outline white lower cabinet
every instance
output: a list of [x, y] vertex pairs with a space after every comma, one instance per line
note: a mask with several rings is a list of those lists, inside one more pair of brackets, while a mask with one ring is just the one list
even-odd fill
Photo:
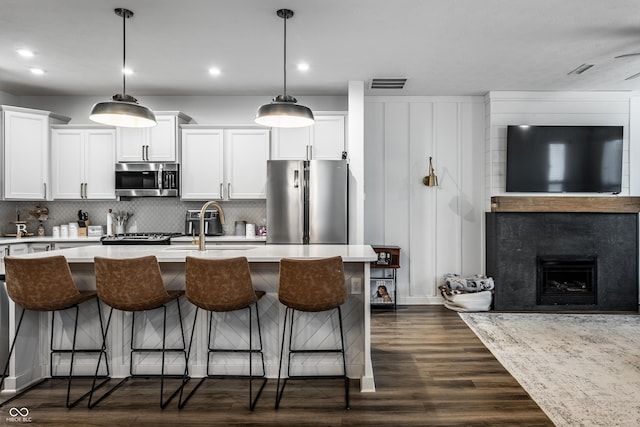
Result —
[[269, 158], [270, 130], [266, 129], [227, 129], [206, 127], [194, 125], [186, 125], [182, 129], [181, 196], [183, 200], [266, 199], [266, 165]]
[[114, 128], [63, 126], [55, 126], [52, 130], [52, 139], [53, 199], [115, 199], [115, 183], [114, 176], [116, 132]]
[[11, 244], [9, 247], [9, 254], [10, 256], [21, 255], [29, 253], [29, 244], [25, 243], [21, 243], [19, 244]]
[[32, 243], [30, 244], [29, 245], [29, 253], [34, 253], [51, 251], [54, 247], [54, 243]]
[[57, 242], [53, 243], [53, 245], [52, 249], [58, 250], [63, 249], [79, 247], [88, 246], [100, 245], [100, 241], [95, 241], [93, 242]]

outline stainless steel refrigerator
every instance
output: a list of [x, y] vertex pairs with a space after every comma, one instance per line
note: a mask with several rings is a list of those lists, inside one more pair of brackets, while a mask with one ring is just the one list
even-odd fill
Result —
[[269, 160], [267, 166], [267, 243], [278, 244], [348, 244], [348, 165], [346, 160], [314, 160], [308, 161], [286, 160]]

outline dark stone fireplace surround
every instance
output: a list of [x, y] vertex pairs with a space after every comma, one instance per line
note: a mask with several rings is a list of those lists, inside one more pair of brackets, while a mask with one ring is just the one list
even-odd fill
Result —
[[[504, 311], [638, 311], [638, 213], [549, 212], [491, 212], [486, 214], [487, 274], [495, 279], [494, 310]], [[537, 304], [537, 259], [546, 256], [558, 256], [597, 257], [597, 292], [595, 304]]]

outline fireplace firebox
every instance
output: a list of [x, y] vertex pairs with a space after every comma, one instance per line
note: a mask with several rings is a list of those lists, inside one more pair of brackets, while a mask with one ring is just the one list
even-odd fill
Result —
[[597, 304], [597, 256], [537, 256], [537, 305]]

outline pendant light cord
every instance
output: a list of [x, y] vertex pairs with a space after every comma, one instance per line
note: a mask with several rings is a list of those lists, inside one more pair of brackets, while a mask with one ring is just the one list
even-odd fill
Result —
[[121, 72], [122, 72], [123, 80], [123, 91], [122, 96], [126, 95], [126, 71], [125, 73], [126, 67], [126, 25], [127, 13], [122, 12], [123, 24], [123, 64]]
[[284, 20], [284, 59], [283, 64], [284, 88], [284, 92], [283, 94], [286, 100], [287, 90], [287, 72], [286, 68], [287, 58], [287, 30], [286, 32], [287, 25], [286, 25], [288, 17], [285, 13]]

